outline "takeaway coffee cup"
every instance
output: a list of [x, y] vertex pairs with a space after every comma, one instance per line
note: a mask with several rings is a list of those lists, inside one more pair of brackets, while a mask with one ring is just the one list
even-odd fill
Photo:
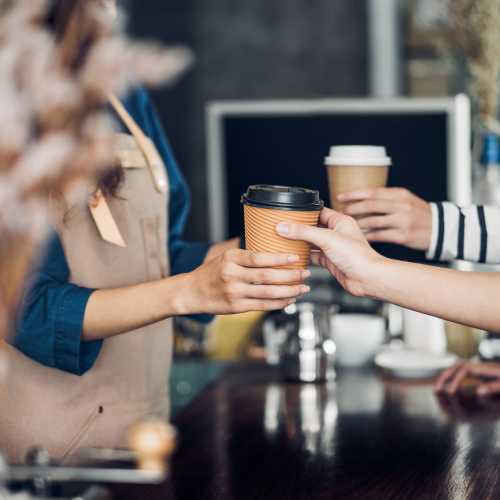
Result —
[[314, 226], [318, 224], [319, 216], [323, 205], [318, 191], [303, 188], [268, 185], [254, 185], [249, 187], [247, 191], [242, 197], [242, 201], [244, 208], [245, 240], [246, 248], [253, 251], [260, 252], [282, 253], [298, 255], [300, 262], [283, 268], [302, 269], [308, 266], [310, 258], [311, 248], [309, 244], [305, 242], [286, 239], [278, 235], [276, 231], [276, 225], [280, 222], [300, 223]]
[[346, 208], [344, 204], [339, 202], [337, 198], [338, 194], [369, 188], [383, 187], [386, 186], [390, 167], [392, 163], [391, 158], [387, 156], [385, 147], [371, 146], [335, 146], [330, 149], [329, 155], [325, 160], [325, 164], [327, 168], [331, 205], [335, 210], [342, 211]]

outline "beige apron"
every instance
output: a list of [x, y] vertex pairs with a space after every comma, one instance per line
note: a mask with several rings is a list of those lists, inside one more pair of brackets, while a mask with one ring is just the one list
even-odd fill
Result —
[[[80, 447], [125, 447], [126, 428], [139, 419], [152, 415], [167, 419], [169, 411], [167, 384], [172, 354], [172, 320], [165, 321], [105, 340], [95, 366], [81, 377], [43, 366], [25, 356], [13, 347], [8, 347], [9, 369], [8, 380], [0, 398], [0, 450], [6, 451], [10, 460], [16, 462], [23, 460], [27, 450], [35, 445], [44, 446], [54, 458], [66, 460]], [[110, 209], [126, 244], [124, 248], [105, 242], [100, 236], [86, 203], [72, 207], [67, 213], [58, 230], [71, 274], [70, 282], [82, 287], [102, 289], [129, 286], [163, 278], [169, 276], [168, 245], [168, 195], [155, 187], [150, 169], [127, 165], [124, 182], [117, 197], [107, 199]]]

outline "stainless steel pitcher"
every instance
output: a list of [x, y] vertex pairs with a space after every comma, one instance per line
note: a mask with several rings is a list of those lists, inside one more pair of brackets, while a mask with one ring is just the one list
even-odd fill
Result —
[[334, 371], [333, 364], [335, 353], [335, 344], [330, 335], [329, 319], [331, 314], [336, 312], [336, 309], [326, 305], [309, 302], [303, 302], [288, 307], [284, 312], [289, 318], [287, 328], [288, 332], [281, 363], [285, 376], [288, 380], [304, 382], [318, 382], [334, 378]]

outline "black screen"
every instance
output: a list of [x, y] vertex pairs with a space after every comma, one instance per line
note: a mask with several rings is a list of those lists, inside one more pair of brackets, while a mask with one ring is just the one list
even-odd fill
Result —
[[[448, 199], [447, 184], [448, 142], [447, 117], [446, 113], [412, 114], [370, 114], [365, 115], [339, 114], [328, 115], [228, 116], [224, 118], [225, 155], [229, 237], [241, 235], [243, 231], [242, 208], [240, 202], [241, 194], [252, 184], [278, 184], [319, 189], [323, 200], [329, 205], [327, 177], [323, 163], [331, 145], [357, 145], [361, 144], [385, 146], [394, 163], [390, 171], [389, 185], [406, 187], [427, 201], [440, 201]], [[375, 245], [385, 256], [418, 262], [425, 262], [425, 253], [409, 250], [398, 245]]]

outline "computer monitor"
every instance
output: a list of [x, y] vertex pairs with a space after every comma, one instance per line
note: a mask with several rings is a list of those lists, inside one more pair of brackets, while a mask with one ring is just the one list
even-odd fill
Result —
[[[208, 191], [211, 238], [216, 241], [243, 234], [243, 221], [240, 197], [250, 184], [274, 184], [298, 186], [319, 189], [324, 200], [329, 203], [327, 176], [323, 162], [331, 145], [384, 145], [394, 162], [390, 171], [389, 186], [404, 186], [428, 201], [450, 200], [462, 205], [471, 203], [470, 101], [464, 94], [455, 97], [424, 99], [419, 98], [311, 100], [217, 102], [209, 104], [207, 112], [207, 133], [209, 168]], [[417, 252], [395, 245], [377, 245], [377, 249], [387, 256], [417, 262], [425, 262], [424, 252]]]

